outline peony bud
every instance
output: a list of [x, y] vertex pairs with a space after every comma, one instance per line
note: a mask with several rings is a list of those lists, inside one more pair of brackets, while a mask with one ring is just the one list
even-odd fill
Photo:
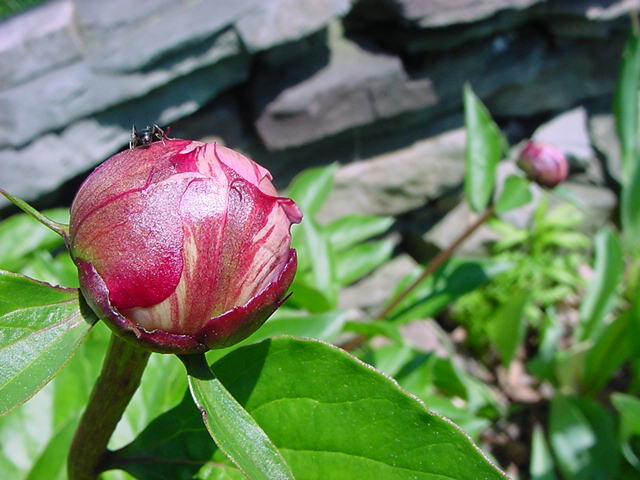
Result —
[[523, 149], [518, 160], [519, 167], [534, 181], [543, 186], [551, 188], [564, 181], [568, 177], [569, 166], [565, 155], [552, 145], [530, 141]]
[[82, 184], [72, 205], [70, 227], [70, 250], [79, 271], [81, 289], [91, 307], [118, 333], [155, 351], [175, 353], [192, 353], [231, 345], [245, 338], [258, 328], [282, 302], [296, 271], [296, 251], [290, 248], [290, 225], [301, 221], [302, 215], [293, 200], [278, 196], [267, 170], [237, 152], [219, 145], [175, 139], [163, 139], [145, 147], [126, 150], [105, 161]]

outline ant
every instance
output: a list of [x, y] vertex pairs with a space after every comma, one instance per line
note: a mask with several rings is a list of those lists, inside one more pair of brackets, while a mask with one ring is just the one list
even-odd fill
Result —
[[164, 130], [155, 124], [148, 126], [139, 133], [134, 124], [130, 137], [129, 148], [132, 149], [139, 147], [144, 148], [148, 147], [152, 143], [158, 141], [164, 141], [165, 138], [168, 138], [169, 130], [170, 129]]

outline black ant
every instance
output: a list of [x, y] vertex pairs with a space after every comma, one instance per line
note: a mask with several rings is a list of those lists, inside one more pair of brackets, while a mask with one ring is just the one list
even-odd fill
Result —
[[155, 124], [148, 126], [139, 132], [134, 125], [132, 128], [129, 145], [129, 149], [139, 148], [146, 148], [152, 143], [158, 141], [164, 141], [165, 138], [168, 138], [169, 129], [165, 130], [161, 129], [158, 125]]

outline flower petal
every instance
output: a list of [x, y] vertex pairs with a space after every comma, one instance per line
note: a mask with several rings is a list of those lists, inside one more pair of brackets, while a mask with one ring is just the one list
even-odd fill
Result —
[[79, 272], [81, 288], [83, 295], [93, 310], [103, 319], [107, 320], [107, 324], [115, 333], [136, 344], [142, 343], [148, 349], [161, 353], [176, 353], [183, 354], [204, 352], [209, 348], [191, 335], [175, 334], [160, 330], [149, 331], [137, 325], [132, 321], [121, 314], [111, 304], [109, 299], [110, 295], [106, 284], [93, 265], [82, 260], [75, 260]]
[[276, 277], [257, 295], [253, 297], [244, 305], [235, 307], [219, 316], [208, 321], [196, 336], [199, 342], [205, 344], [210, 348], [222, 348], [236, 343], [247, 337], [263, 324], [285, 300], [284, 296], [294, 277], [297, 265], [296, 250], [290, 249], [288, 255], [288, 259]]

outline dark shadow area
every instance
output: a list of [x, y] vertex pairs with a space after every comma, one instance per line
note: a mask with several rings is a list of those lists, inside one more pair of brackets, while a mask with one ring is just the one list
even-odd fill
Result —
[[102, 470], [122, 469], [139, 479], [157, 479], [159, 470], [163, 472], [162, 478], [193, 478], [205, 463], [210, 461], [216, 447], [205, 426], [188, 390], [180, 404], [154, 419], [133, 442], [116, 451], [109, 451], [102, 464]]
[[234, 350], [213, 364], [211, 367], [216, 376], [240, 404], [245, 407], [259, 379], [271, 346], [271, 338], [258, 343], [238, 348]]

